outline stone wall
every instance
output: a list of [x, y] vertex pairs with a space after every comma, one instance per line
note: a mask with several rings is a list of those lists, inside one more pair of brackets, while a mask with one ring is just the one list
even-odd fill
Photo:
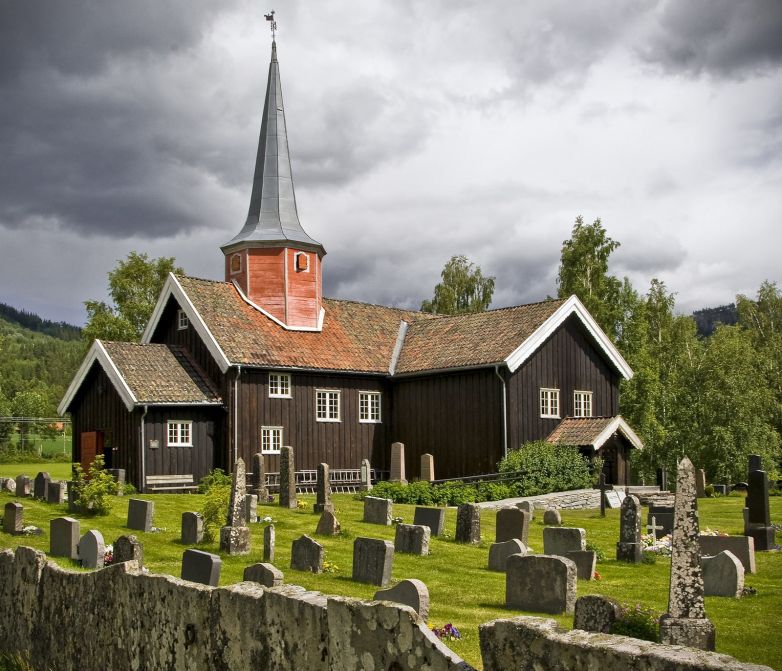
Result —
[[508, 499], [501, 501], [488, 501], [477, 504], [482, 508], [489, 509], [495, 509], [512, 506], [521, 501], [531, 501], [537, 510], [544, 510], [549, 507], [559, 509], [583, 509], [600, 508], [600, 491], [595, 489], [581, 489], [533, 496]]

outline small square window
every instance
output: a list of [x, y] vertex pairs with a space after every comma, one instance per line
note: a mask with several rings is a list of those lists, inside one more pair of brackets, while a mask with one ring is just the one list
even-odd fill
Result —
[[297, 272], [309, 272], [309, 262], [310, 260], [308, 254], [301, 252], [297, 252], [294, 256], [294, 267]]
[[574, 391], [574, 417], [592, 417], [592, 392], [588, 391]]
[[282, 443], [283, 427], [261, 426], [261, 450], [262, 454], [280, 454]]
[[340, 391], [336, 390], [316, 390], [316, 420], [323, 422], [340, 422]]
[[270, 398], [291, 398], [291, 377], [289, 373], [281, 373], [269, 372], [269, 390], [268, 394]]
[[241, 272], [242, 268], [242, 258], [241, 254], [233, 254], [230, 258], [230, 270], [231, 274], [235, 274]]
[[540, 414], [541, 418], [559, 418], [559, 389], [554, 389], [540, 388]]
[[177, 447], [181, 446], [192, 447], [192, 421], [167, 421], [167, 445], [171, 447]]
[[359, 422], [364, 423], [381, 423], [381, 392], [366, 392], [359, 392]]
[[188, 328], [189, 324], [189, 319], [187, 315], [184, 311], [180, 309], [177, 313], [177, 318], [178, 330], [184, 330]]

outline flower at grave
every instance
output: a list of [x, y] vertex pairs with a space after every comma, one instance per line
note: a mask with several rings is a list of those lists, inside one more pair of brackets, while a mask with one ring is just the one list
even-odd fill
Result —
[[275, 502], [275, 498], [274, 495], [268, 495], [267, 498], [267, 503], [273, 503]]
[[393, 517], [391, 521], [392, 521], [392, 525], [397, 525], [403, 523], [403, 518], [401, 517]]
[[441, 628], [431, 627], [432, 631], [438, 639], [448, 641], [461, 639], [461, 632], [451, 623], [447, 623]]
[[597, 581], [599, 581], [603, 579], [601, 574], [596, 570], [595, 570], [593, 575], [593, 579]]
[[306, 509], [309, 507], [309, 503], [307, 501], [299, 500], [297, 502], [297, 508], [300, 509]]
[[714, 536], [727, 536], [728, 534], [706, 527], [706, 528], [701, 530], [700, 533], [701, 535]]
[[322, 571], [325, 573], [336, 573], [339, 571], [339, 567], [335, 563], [330, 561], [324, 560]]
[[643, 551], [660, 555], [669, 556], [671, 555], [671, 549], [672, 539], [670, 534], [655, 540], [654, 534], [647, 534], [642, 536]]
[[104, 557], [104, 565], [109, 565], [113, 563], [113, 546], [114, 545], [110, 544], [105, 546]]
[[260, 521], [265, 524], [272, 524], [275, 522], [274, 521], [271, 516], [267, 516], [260, 520]]
[[23, 527], [22, 531], [24, 535], [36, 535], [38, 529], [36, 526], [32, 525], [28, 525]]

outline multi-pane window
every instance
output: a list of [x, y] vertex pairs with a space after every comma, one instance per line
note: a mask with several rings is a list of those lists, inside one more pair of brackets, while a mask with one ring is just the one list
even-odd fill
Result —
[[379, 423], [381, 420], [381, 392], [359, 392], [359, 421], [365, 423]]
[[281, 427], [261, 426], [261, 450], [262, 454], [279, 454], [281, 449], [283, 428]]
[[540, 388], [540, 415], [544, 418], [559, 418], [559, 389], [554, 389]]
[[287, 373], [279, 373], [269, 372], [269, 397], [291, 397], [291, 376]]
[[167, 442], [168, 446], [192, 446], [192, 421], [167, 421], [167, 428], [168, 440]]
[[180, 309], [177, 314], [178, 325], [178, 329], [181, 330], [187, 329], [189, 325], [189, 320], [186, 313]]
[[574, 391], [574, 417], [592, 417], [592, 392], [588, 391]]
[[340, 421], [340, 392], [337, 390], [316, 390], [316, 421], [335, 422]]

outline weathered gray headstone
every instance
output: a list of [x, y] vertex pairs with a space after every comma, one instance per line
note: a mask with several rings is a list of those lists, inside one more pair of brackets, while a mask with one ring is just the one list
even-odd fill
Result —
[[264, 528], [263, 545], [263, 558], [264, 562], [269, 563], [274, 562], [275, 556], [275, 552], [276, 536], [274, 524], [269, 524]]
[[391, 457], [390, 480], [398, 482], [406, 483], [404, 443], [398, 442], [393, 442], [391, 448]]
[[103, 568], [105, 561], [105, 543], [102, 534], [96, 530], [88, 530], [81, 538], [77, 546], [77, 553], [83, 567], [92, 569]]
[[220, 530], [219, 546], [221, 551], [233, 556], [245, 555], [250, 553], [251, 549], [251, 533], [249, 527], [243, 526], [222, 526]]
[[520, 540], [526, 545], [528, 540], [529, 526], [530, 521], [529, 514], [516, 507], [506, 507], [497, 511], [496, 516], [496, 535], [495, 542], [499, 543], [516, 538]]
[[186, 545], [195, 545], [203, 542], [204, 534], [204, 517], [198, 512], [188, 511], [182, 513], [181, 520], [181, 542]]
[[117, 486], [117, 496], [124, 496], [124, 490], [126, 482], [126, 473], [125, 469], [107, 469], [107, 472], [113, 476]]
[[48, 472], [39, 472], [35, 477], [33, 486], [34, 494], [34, 498], [45, 501], [47, 500], [47, 490], [49, 482], [51, 482], [51, 478]]
[[628, 495], [622, 503], [620, 513], [620, 537], [616, 547], [616, 557], [618, 561], [641, 563], [643, 555], [643, 548], [641, 542], [641, 505], [639, 499], [633, 495]]
[[113, 543], [113, 563], [123, 563], [129, 561], [137, 561], [140, 567], [143, 566], [143, 546], [135, 535], [122, 535]]
[[533, 520], [535, 516], [535, 507], [533, 501], [521, 501], [516, 504], [516, 507], [525, 512], [529, 513], [530, 517], [530, 520]]
[[199, 550], [189, 549], [183, 553], [181, 575], [181, 579], [215, 587], [219, 585], [220, 576], [222, 563], [221, 558], [217, 555]]
[[712, 557], [703, 556], [701, 560], [705, 596], [722, 596], [736, 598], [742, 597], [744, 585], [744, 568], [738, 558], [729, 551], [723, 551]]
[[529, 611], [556, 614], [573, 612], [576, 598], [577, 584], [577, 570], [575, 564], [564, 556], [532, 555], [513, 555], [507, 559], [506, 580], [506, 607]]
[[31, 492], [31, 481], [29, 477], [25, 475], [19, 475], [15, 480], [16, 485], [16, 489], [15, 493], [17, 497], [29, 497]]
[[354, 582], [368, 583], [382, 587], [386, 587], [390, 583], [394, 556], [394, 545], [388, 540], [359, 537], [354, 540], [353, 557], [352, 578]]
[[409, 606], [417, 612], [422, 621], [426, 622], [428, 618], [429, 608], [429, 594], [428, 589], [424, 583], [417, 579], [408, 579], [402, 581], [393, 587], [388, 589], [377, 591], [374, 596], [374, 600], [383, 601], [389, 601]]
[[317, 471], [316, 502], [314, 508], [314, 513], [321, 513], [327, 510], [333, 510], [333, 505], [331, 501], [330, 469], [328, 463], [319, 463]]
[[51, 520], [50, 525], [50, 556], [66, 557], [74, 560], [78, 559], [78, 554], [77, 549], [80, 533], [80, 522], [74, 518], [66, 517], [62, 517]]
[[443, 533], [445, 525], [445, 508], [420, 507], [416, 507], [414, 513], [414, 525], [420, 525], [429, 527], [431, 531], [431, 536], [439, 536]]
[[612, 633], [614, 624], [620, 616], [622, 611], [621, 605], [612, 599], [598, 595], [587, 595], [576, 598], [575, 607], [573, 629], [606, 634]]
[[50, 481], [47, 486], [47, 502], [51, 504], [65, 504], [67, 497], [67, 483], [64, 481]]
[[708, 650], [714, 650], [715, 640], [715, 629], [713, 624], [705, 615], [703, 578], [700, 564], [699, 541], [699, 525], [695, 484], [695, 470], [690, 460], [685, 456], [678, 465], [672, 545], [671, 571], [668, 612], [660, 618], [660, 638], [662, 643], [673, 645], [683, 645]]
[[132, 498], [128, 500], [127, 528], [148, 532], [152, 530], [154, 511], [154, 502], [140, 499]]
[[430, 527], [422, 525], [397, 524], [396, 528], [394, 545], [395, 551], [399, 552], [424, 556], [429, 554], [429, 547], [431, 532]]
[[426, 453], [421, 455], [420, 480], [423, 481], [430, 482], [435, 479], [434, 470], [434, 458], [432, 454]]
[[704, 469], [697, 469], [696, 472], [696, 494], [697, 498], [704, 498], [705, 496], [706, 478]]
[[575, 563], [577, 570], [577, 578], [580, 580], [593, 580], [596, 566], [597, 556], [596, 552], [587, 550], [569, 551], [565, 556], [570, 559]]
[[767, 472], [760, 470], [756, 470], [749, 473], [746, 503], [748, 510], [748, 518], [746, 534], [754, 539], [755, 549], [759, 551], [772, 550], [775, 546], [775, 529], [771, 524], [769, 501], [769, 486]]
[[234, 556], [248, 554], [250, 550], [250, 542], [251, 538], [250, 529], [246, 525], [246, 469], [243, 459], [237, 458], [232, 478], [232, 488], [227, 520], [227, 524], [220, 529], [220, 550]]
[[371, 472], [371, 462], [367, 459], [363, 459], [361, 463], [360, 470], [360, 478], [361, 482], [360, 489], [363, 491], [368, 491], [372, 489]]
[[4, 532], [11, 534], [18, 534], [22, 533], [24, 525], [23, 518], [23, 505], [16, 502], [9, 502], [5, 504], [4, 513]]
[[560, 512], [556, 509], [552, 508], [548, 508], [544, 513], [543, 521], [544, 525], [549, 526], [560, 526], [562, 523]]
[[251, 494], [247, 493], [244, 500], [245, 506], [245, 518], [248, 523], [256, 523], [258, 520], [257, 505], [258, 507], [258, 496], [255, 494]]
[[296, 509], [298, 505], [296, 495], [294, 453], [293, 448], [289, 446], [282, 446], [280, 453], [279, 494], [279, 501], [280, 507], [291, 509]]
[[544, 527], [543, 533], [544, 554], [549, 555], [566, 556], [570, 552], [581, 551], [585, 550], [586, 538], [586, 532], [584, 528], [564, 527]]
[[332, 510], [325, 510], [320, 517], [315, 533], [316, 535], [329, 536], [337, 536], [341, 531], [341, 526]]
[[518, 554], [527, 555], [527, 547], [518, 539], [514, 539], [498, 543], [494, 543], [490, 545], [488, 559], [488, 566], [489, 570], [503, 572], [507, 569], [507, 561], [510, 556]]
[[663, 528], [657, 534], [658, 538], [663, 536], [670, 535], [673, 529], [674, 512], [674, 508], [670, 506], [656, 505], [650, 505], [647, 517], [647, 524], [651, 524], [652, 517], [654, 517], [657, 525], [659, 525]]
[[380, 498], [368, 496], [364, 498], [364, 514], [363, 521], [368, 523], [379, 524], [389, 526], [392, 521], [392, 503], [391, 499]]
[[733, 555], [737, 557], [742, 564], [746, 573], [756, 573], [754, 542], [754, 538], [747, 536], [722, 536], [700, 535], [699, 540], [700, 552], [701, 556], [714, 556], [723, 551], [730, 551]]
[[3, 478], [0, 481], [0, 490], [14, 494], [16, 493], [16, 481], [11, 478]]
[[463, 543], [479, 543], [481, 539], [481, 520], [480, 515], [481, 511], [479, 505], [468, 503], [458, 505], [457, 514], [455, 541]]
[[296, 570], [313, 572], [311, 573], [322, 573], [325, 554], [324, 547], [308, 536], [304, 535], [292, 542], [291, 568]]
[[270, 563], [256, 563], [245, 568], [243, 575], [243, 581], [249, 581], [256, 582], [266, 587], [276, 587], [284, 584], [284, 575], [280, 570]]
[[251, 483], [252, 491], [258, 498], [259, 502], [266, 503], [268, 499], [268, 491], [266, 486], [265, 469], [264, 456], [260, 453], [253, 454], [252, 476]]

